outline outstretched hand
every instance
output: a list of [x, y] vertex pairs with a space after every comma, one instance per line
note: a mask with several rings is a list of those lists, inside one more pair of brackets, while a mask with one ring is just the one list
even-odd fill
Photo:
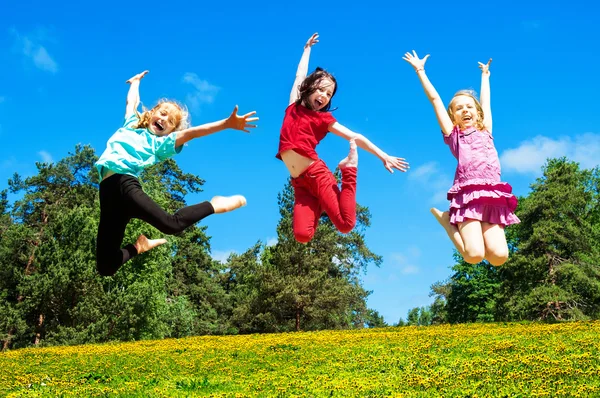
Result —
[[247, 128], [254, 128], [257, 126], [254, 124], [248, 124], [260, 119], [257, 117], [249, 117], [256, 114], [256, 110], [243, 115], [237, 115], [238, 106], [236, 105], [232, 113], [226, 121], [226, 127], [232, 129], [241, 130], [248, 133], [250, 132]]
[[310, 48], [311, 47], [319, 41], [318, 38], [319, 37], [318, 33], [314, 33], [309, 39], [306, 43], [304, 47], [306, 48]]
[[489, 68], [491, 64], [492, 60], [492, 58], [490, 58], [487, 63], [488, 64], [484, 64], [478, 61], [479, 67], [482, 71], [483, 74], [490, 74]]
[[391, 173], [395, 172], [392, 170], [395, 169], [405, 172], [409, 169], [409, 163], [404, 160], [406, 159], [391, 156], [388, 155], [383, 159], [384, 167]]
[[138, 74], [137, 74], [125, 82], [131, 84], [132, 82], [141, 80], [141, 79], [150, 71], [146, 70], [142, 72]]
[[415, 50], [413, 50], [412, 53], [408, 52], [404, 55], [403, 59], [409, 63], [413, 66], [415, 70], [424, 69], [424, 66], [430, 54], [428, 54], [421, 59], [418, 56]]

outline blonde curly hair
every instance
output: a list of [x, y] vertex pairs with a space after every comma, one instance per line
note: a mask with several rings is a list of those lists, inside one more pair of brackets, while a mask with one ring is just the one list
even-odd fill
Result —
[[448, 114], [453, 124], [455, 125], [457, 124], [454, 118], [453, 107], [455, 99], [459, 96], [466, 96], [472, 98], [475, 104], [475, 107], [478, 115], [478, 119], [475, 125], [476, 128], [481, 131], [485, 130], [484, 121], [484, 115], [483, 110], [480, 103], [474, 90], [459, 90], [454, 96], [450, 102], [447, 109]]
[[159, 100], [157, 104], [150, 110], [142, 106], [143, 112], [140, 114], [136, 109], [136, 113], [139, 119], [138, 124], [133, 128], [148, 128], [149, 126], [150, 120], [154, 112], [161, 108], [162, 105], [167, 104], [171, 105], [178, 110], [172, 115], [173, 119], [172, 122], [175, 127], [172, 131], [184, 130], [190, 126], [190, 118], [188, 109], [183, 105], [173, 100], [165, 99], [164, 98]]

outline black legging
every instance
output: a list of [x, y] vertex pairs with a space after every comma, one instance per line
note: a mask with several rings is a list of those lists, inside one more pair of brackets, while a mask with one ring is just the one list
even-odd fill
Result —
[[97, 238], [97, 251], [96, 256], [98, 272], [104, 276], [113, 276], [123, 264], [138, 254], [133, 244], [128, 244], [125, 248], [121, 248], [126, 226], [131, 218], [138, 218], [150, 224], [162, 232], [168, 234], [175, 234], [180, 232], [202, 219], [214, 213], [213, 205], [207, 201], [180, 209], [173, 215], [167, 213], [159, 206], [144, 192], [138, 180], [132, 176], [120, 174], [115, 174], [100, 182], [100, 204], [101, 212]]

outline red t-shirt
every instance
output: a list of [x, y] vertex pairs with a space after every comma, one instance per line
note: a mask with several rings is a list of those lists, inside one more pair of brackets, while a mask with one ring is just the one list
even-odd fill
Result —
[[320, 112], [311, 110], [300, 104], [292, 103], [287, 107], [280, 135], [279, 149], [276, 158], [281, 159], [281, 153], [291, 149], [299, 154], [314, 160], [318, 160], [318, 156], [315, 151], [317, 144], [326, 136], [329, 131], [329, 126], [337, 121], [330, 112]]

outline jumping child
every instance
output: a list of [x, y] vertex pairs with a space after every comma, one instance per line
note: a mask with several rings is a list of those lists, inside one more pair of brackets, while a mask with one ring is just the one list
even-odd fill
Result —
[[234, 210], [246, 204], [246, 200], [241, 194], [228, 197], [215, 196], [211, 200], [182, 208], [172, 215], [167, 213], [144, 192], [138, 180], [139, 173], [145, 168], [180, 153], [185, 142], [230, 128], [250, 132], [246, 129], [255, 127], [251, 122], [258, 120], [254, 112], [239, 116], [235, 107], [231, 115], [226, 119], [194, 127], [188, 127], [188, 112], [184, 107], [173, 101], [161, 100], [155, 107], [140, 114], [137, 110], [139, 102], [139, 82], [149, 71], [144, 71], [128, 80], [130, 87], [128, 92], [124, 125], [111, 136], [107, 143], [107, 147], [96, 164], [100, 177], [100, 204], [101, 212], [97, 238], [97, 271], [104, 276], [113, 276], [123, 264], [135, 256], [167, 242], [165, 239], [150, 240], [141, 234], [135, 243], [121, 247], [126, 227], [131, 218], [138, 218], [150, 224], [165, 234], [176, 234], [213, 213], [222, 213]]
[[443, 212], [433, 207], [431, 211], [438, 221], [445, 229], [448, 235], [467, 263], [476, 264], [485, 259], [494, 266], [502, 265], [508, 258], [508, 248], [504, 231], [505, 226], [520, 222], [514, 212], [517, 205], [517, 199], [512, 193], [512, 187], [500, 179], [501, 169], [499, 160], [492, 135], [492, 117], [490, 101], [490, 86], [489, 82], [491, 58], [486, 65], [479, 61], [479, 66], [482, 71], [481, 90], [481, 101], [477, 100], [475, 93], [470, 90], [462, 90], [456, 93], [446, 109], [439, 95], [425, 73], [424, 66], [429, 54], [420, 59], [414, 49], [412, 54], [407, 52], [403, 58], [414, 67], [426, 94], [432, 104], [444, 136], [444, 141], [458, 161], [453, 185], [448, 192], [447, 196], [450, 201], [450, 210]]
[[[282, 160], [290, 172], [295, 198], [293, 217], [294, 236], [298, 242], [307, 243], [313, 238], [321, 213], [325, 211], [337, 229], [343, 233], [348, 233], [354, 228], [356, 221], [356, 189], [358, 158], [357, 145], [381, 159], [385, 168], [392, 173], [394, 168], [404, 172], [408, 169], [408, 163], [402, 158], [389, 156], [361, 134], [356, 133], [338, 123], [330, 111], [331, 101], [337, 90], [337, 81], [332, 75], [319, 67], [307, 77], [311, 47], [318, 42], [318, 34], [314, 33], [307, 41], [297, 71], [280, 135], [279, 149], [276, 157]], [[326, 136], [329, 131], [351, 142], [348, 156], [339, 162], [342, 178], [341, 191], [338, 186], [335, 177], [315, 151], [317, 144]]]

